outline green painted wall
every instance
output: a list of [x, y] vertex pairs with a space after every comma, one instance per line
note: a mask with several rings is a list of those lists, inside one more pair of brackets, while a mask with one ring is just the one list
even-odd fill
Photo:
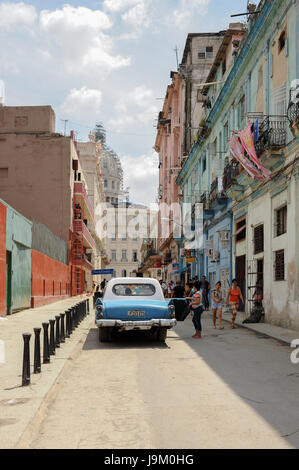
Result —
[[32, 233], [32, 223], [16, 211], [11, 207], [1, 200], [2, 203], [6, 205], [7, 209], [6, 228], [7, 226], [6, 237], [6, 247], [7, 251], [11, 252], [12, 273], [11, 280], [11, 313], [21, 309], [31, 307], [31, 255]]

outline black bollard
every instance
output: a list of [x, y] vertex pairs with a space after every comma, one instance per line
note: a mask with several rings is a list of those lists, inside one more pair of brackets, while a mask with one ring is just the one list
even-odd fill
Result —
[[48, 332], [49, 323], [42, 323], [43, 329], [43, 363], [50, 363], [49, 341]]
[[90, 310], [89, 299], [87, 299], [86, 303], [87, 301], [87, 314], [89, 315], [90, 314]]
[[23, 336], [24, 343], [23, 360], [22, 382], [22, 386], [25, 386], [30, 384], [30, 342], [31, 334], [28, 333], [24, 333]]
[[41, 365], [40, 346], [40, 336], [41, 328], [34, 328], [35, 337], [34, 352], [34, 373], [40, 373], [41, 371]]
[[70, 311], [69, 309], [65, 311], [66, 325], [65, 338], [69, 338], [70, 336]]
[[56, 322], [56, 329], [55, 346], [56, 348], [60, 348], [60, 330], [59, 326], [60, 318], [59, 316], [55, 316]]
[[65, 334], [64, 321], [65, 313], [61, 313], [60, 315], [61, 321], [61, 328], [60, 333], [61, 343], [65, 343]]
[[73, 308], [70, 308], [69, 313], [69, 318], [70, 322], [69, 327], [70, 327], [69, 332], [70, 330], [70, 335], [72, 334], [73, 330], [73, 321], [74, 323], [73, 316]]
[[49, 319], [50, 327], [50, 355], [55, 355], [55, 321], [56, 320], [52, 319], [50, 321]]

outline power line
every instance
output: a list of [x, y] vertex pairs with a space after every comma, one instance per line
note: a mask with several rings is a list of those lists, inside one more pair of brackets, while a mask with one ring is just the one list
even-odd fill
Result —
[[[108, 129], [106, 129], [106, 132], [108, 132], [111, 134], [128, 135], [135, 136], [146, 137], [144, 136], [152, 137], [152, 134], [140, 134], [124, 132], [122, 133], [123, 132], [112, 131]], [[74, 125], [86, 128], [90, 130], [94, 129], [94, 125], [90, 125], [78, 123], [73, 121], [67, 121], [71, 124], [75, 124]], [[64, 121], [66, 120], [61, 120]]]

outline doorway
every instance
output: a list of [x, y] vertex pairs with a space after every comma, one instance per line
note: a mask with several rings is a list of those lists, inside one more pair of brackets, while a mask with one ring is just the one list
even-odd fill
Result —
[[243, 256], [236, 257], [236, 278], [244, 299], [244, 304], [243, 304], [240, 299], [240, 303], [239, 310], [243, 312], [245, 311], [246, 295], [246, 255], [241, 255]]

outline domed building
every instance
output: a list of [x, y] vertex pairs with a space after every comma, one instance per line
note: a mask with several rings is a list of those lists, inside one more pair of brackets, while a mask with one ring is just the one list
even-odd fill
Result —
[[101, 153], [101, 158], [102, 176], [106, 201], [108, 203], [113, 203], [117, 202], [119, 198], [125, 198], [125, 193], [123, 190], [123, 172], [119, 158], [114, 152], [108, 149], [102, 148]]

